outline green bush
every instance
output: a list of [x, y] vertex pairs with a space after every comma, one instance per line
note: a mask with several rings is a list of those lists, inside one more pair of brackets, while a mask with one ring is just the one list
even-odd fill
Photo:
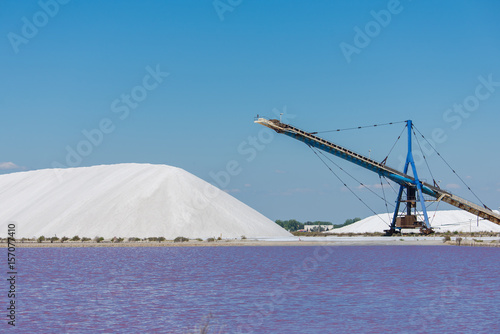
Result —
[[209, 238], [205, 241], [209, 242], [213, 242], [216, 240], [213, 238]]
[[449, 235], [445, 235], [443, 239], [443, 243], [451, 240], [451, 237]]
[[275, 223], [277, 224], [288, 231], [293, 232], [304, 228], [304, 224], [296, 220], [292, 219], [293, 220], [286, 220], [284, 221], [280, 220], [276, 220]]
[[131, 242], [136, 242], [142, 240], [139, 238], [135, 237], [132, 237], [128, 238], [128, 241]]
[[162, 242], [166, 241], [166, 238], [164, 237], [159, 237], [158, 240], [158, 242]]
[[199, 238], [194, 239], [201, 242], [203, 241], [203, 239]]
[[50, 238], [51, 243], [55, 242], [53, 241], [57, 241], [60, 239], [56, 236]]
[[104, 239], [105, 238], [96, 236], [94, 239], [95, 242], [99, 243], [103, 241]]
[[174, 240], [174, 242], [185, 242], [189, 241], [189, 239], [181, 236], [177, 237]]
[[241, 238], [243, 240], [247, 239], [245, 235], [242, 235]]
[[41, 243], [47, 239], [42, 235], [43, 236], [40, 236], [37, 240], [38, 243]]
[[65, 241], [69, 240], [69, 238], [65, 236], [61, 238], [61, 243], [65, 242]]
[[77, 235], [75, 236], [70, 240], [73, 241], [79, 241], [80, 239], [81, 238]]
[[80, 240], [83, 242], [90, 241], [91, 239], [87, 237], [84, 237]]

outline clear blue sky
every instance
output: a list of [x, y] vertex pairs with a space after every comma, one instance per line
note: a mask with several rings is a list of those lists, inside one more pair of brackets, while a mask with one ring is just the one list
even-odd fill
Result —
[[[1, 147], [0, 166], [2, 173], [53, 167], [55, 162], [68, 167], [68, 149], [86, 153], [69, 161], [75, 166], [136, 162], [174, 165], [221, 187], [272, 219], [327, 220], [340, 223], [348, 218], [371, 215], [302, 143], [277, 135], [254, 144], [259, 148], [256, 155], [251, 154], [252, 137], [262, 136], [263, 127], [253, 123], [254, 115], [275, 116], [274, 109], [293, 115], [289, 122], [308, 131], [326, 130], [412, 119], [420, 131], [430, 138], [436, 128], [447, 138], [436, 145], [439, 151], [487, 205], [495, 209], [500, 206], [500, 160], [498, 152], [500, 111], [500, 3], [496, 1], [239, 1], [235, 0], [207, 1], [11, 1], [0, 2], [0, 83]], [[325, 137], [360, 153], [382, 161], [403, 128], [400, 124], [388, 127], [330, 134]], [[475, 200], [434, 154], [428, 158], [434, 175], [445, 186], [470, 200]], [[227, 185], [213, 179], [210, 174], [226, 170], [228, 161], [237, 161], [238, 169]], [[377, 176], [334, 159], [366, 184], [375, 185], [380, 181]], [[356, 191], [378, 212], [385, 212], [385, 205], [364, 190]], [[398, 157], [404, 155], [405, 143], [403, 139], [389, 158], [390, 166], [399, 167]], [[92, 147], [85, 146], [84, 130], [94, 134]], [[349, 185], [356, 189], [357, 183], [339, 172]], [[392, 202], [395, 194], [387, 188], [387, 196]], [[453, 109], [466, 103], [468, 109]], [[423, 176], [427, 169], [420, 165]]]

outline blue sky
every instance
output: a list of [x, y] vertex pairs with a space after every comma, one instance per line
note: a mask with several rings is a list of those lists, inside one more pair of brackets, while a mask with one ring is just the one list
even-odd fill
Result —
[[[130, 162], [165, 164], [180, 167], [224, 189], [272, 219], [327, 220], [340, 223], [348, 218], [369, 216], [372, 212], [360, 204], [306, 146], [285, 136], [270, 136], [252, 121], [257, 114], [272, 117], [286, 111], [287, 121], [310, 132], [412, 119], [419, 130], [429, 139], [438, 132], [437, 149], [489, 207], [499, 208], [500, 182], [498, 153], [500, 110], [500, 4], [496, 1], [267, 1], [43, 1], [1, 1], [0, 6], [0, 61], [1, 173], [48, 168], [58, 165], [71, 167]], [[400, 124], [387, 127], [325, 134], [325, 138], [382, 161], [404, 126]], [[427, 157], [433, 174], [445, 187], [471, 200], [476, 200], [434, 153]], [[372, 188], [380, 182], [377, 176], [336, 159], [337, 163]], [[385, 212], [384, 203], [361, 188], [357, 192], [376, 212]], [[399, 157], [405, 155], [405, 143], [402, 139], [389, 158], [389, 165], [400, 168]], [[237, 164], [229, 178], [221, 178], [229, 165]], [[339, 172], [348, 184], [356, 189], [358, 184]], [[424, 179], [431, 180], [425, 165], [420, 165]], [[393, 202], [394, 193], [387, 188], [387, 197]], [[67, 158], [71, 149], [80, 157]]]

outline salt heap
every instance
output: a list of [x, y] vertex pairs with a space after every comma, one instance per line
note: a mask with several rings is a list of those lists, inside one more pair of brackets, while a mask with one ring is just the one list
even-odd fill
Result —
[[[45, 236], [71, 237], [77, 235], [81, 237], [90, 237], [101, 236], [105, 238], [120, 237], [162, 237], [173, 239], [179, 236], [194, 238], [220, 237], [224, 238], [257, 237], [287, 237], [292, 235], [261, 214], [224, 192], [195, 176], [181, 169], [164, 165], [138, 164], [120, 164], [64, 169], [51, 169], [14, 173], [0, 176], [0, 220], [4, 225], [8, 222], [17, 222], [17, 238]], [[1, 237], [6, 237], [7, 227], [0, 231]]]
[[[437, 232], [455, 232], [500, 232], [500, 226], [492, 222], [480, 218], [468, 212], [461, 210], [446, 210], [442, 211], [429, 211], [428, 215], [431, 226]], [[369, 217], [347, 226], [337, 229], [327, 231], [327, 233], [368, 233], [383, 232], [388, 229], [391, 223], [393, 214], [380, 214]]]

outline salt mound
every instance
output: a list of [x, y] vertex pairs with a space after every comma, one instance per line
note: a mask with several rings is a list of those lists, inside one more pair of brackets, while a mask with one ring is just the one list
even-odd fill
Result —
[[[477, 216], [462, 210], [447, 210], [445, 211], [429, 211], [428, 215], [431, 225], [436, 232], [445, 232], [449, 231], [466, 232], [472, 231], [473, 232], [500, 232], [500, 226], [490, 221], [481, 219], [477, 220]], [[388, 229], [391, 223], [393, 214], [380, 214], [369, 217], [347, 226], [329, 231], [326, 233], [368, 233], [383, 232]]]
[[[164, 165], [136, 164], [120, 164], [64, 169], [49, 169], [0, 175], [0, 220], [3, 224], [16, 221], [18, 238], [40, 236], [51, 237], [55, 235], [71, 237], [75, 235], [89, 237], [101, 236], [105, 238], [120, 237], [163, 237], [170, 239], [180, 236], [191, 238], [205, 238], [222, 236], [222, 238], [259, 237], [287, 237], [292, 235], [261, 214], [224, 192], [195, 176], [181, 169]], [[4, 238], [8, 230], [5, 226], [0, 233]]]

